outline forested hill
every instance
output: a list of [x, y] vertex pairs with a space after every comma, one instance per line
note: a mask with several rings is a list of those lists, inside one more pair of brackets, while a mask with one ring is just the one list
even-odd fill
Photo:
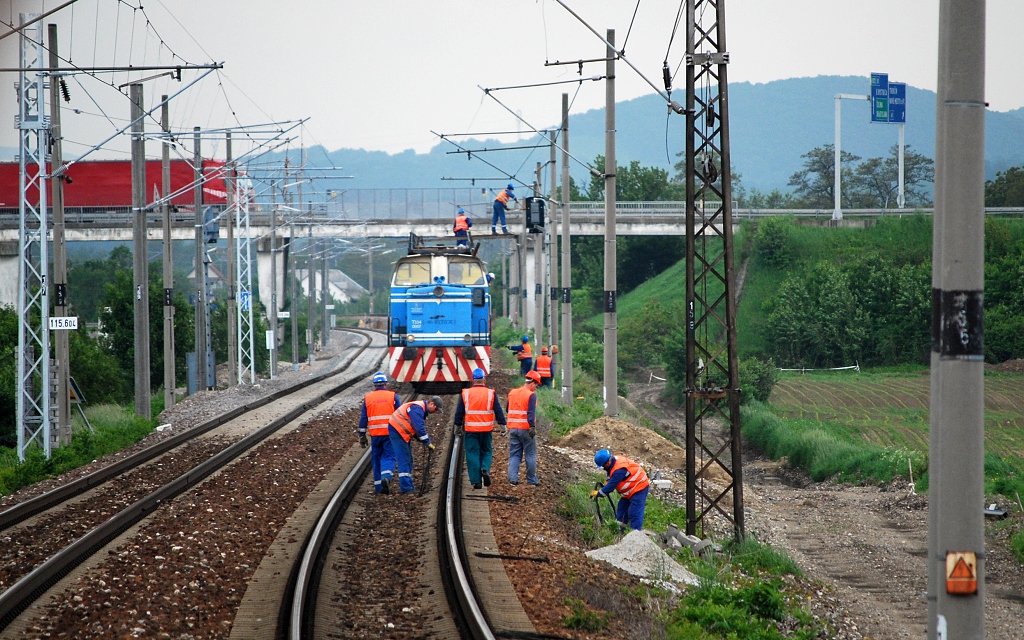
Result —
[[[801, 155], [816, 147], [834, 142], [834, 94], [841, 93], [868, 94], [868, 77], [823, 76], [781, 80], [762, 84], [735, 83], [730, 86], [732, 149], [734, 167], [746, 187], [767, 191], [776, 188], [785, 190], [789, 177], [802, 166]], [[466, 186], [462, 183], [443, 182], [440, 177], [493, 175], [494, 171], [477, 161], [467, 162], [465, 155], [447, 155], [454, 147], [441, 141], [430, 153], [418, 154], [411, 151], [395, 154], [357, 149], [342, 149], [327, 153], [310, 151], [309, 162], [325, 166], [329, 161], [356, 177], [326, 188], [381, 188]], [[678, 116], [666, 119], [666, 108], [661, 98], [653, 94], [617, 104], [617, 158], [621, 164], [633, 161], [671, 171], [677, 154], [685, 148], [685, 120]], [[986, 178], [993, 179], [997, 171], [1024, 163], [1024, 108], [1011, 112], [988, 112], [986, 119]], [[897, 140], [897, 126], [869, 123], [868, 102], [843, 101], [843, 149], [865, 158], [886, 156]], [[933, 92], [908, 86], [906, 142], [918, 152], [933, 158], [936, 96]], [[570, 117], [570, 143], [573, 156], [590, 161], [604, 150], [604, 109], [596, 109]], [[547, 151], [523, 150], [488, 157], [510, 172], [523, 165], [521, 179], [531, 181], [534, 161], [547, 159]], [[466, 142], [471, 147], [501, 147], [496, 140]], [[588, 178], [576, 167], [573, 174], [578, 183], [585, 184]], [[681, 91], [672, 97], [683, 99]]]

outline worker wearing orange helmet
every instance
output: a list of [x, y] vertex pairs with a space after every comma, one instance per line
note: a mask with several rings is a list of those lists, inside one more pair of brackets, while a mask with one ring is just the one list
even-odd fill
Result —
[[552, 388], [553, 367], [553, 363], [547, 347], [542, 347], [541, 352], [535, 362], [535, 371], [541, 376], [541, 385]]
[[517, 388], [509, 392], [507, 403], [507, 431], [509, 438], [508, 481], [514, 485], [518, 485], [520, 467], [524, 457], [527, 471], [526, 483], [535, 486], [540, 484], [537, 475], [537, 449], [535, 437], [536, 411], [536, 390], [540, 383], [540, 376], [535, 370], [526, 373], [526, 381], [523, 387]]

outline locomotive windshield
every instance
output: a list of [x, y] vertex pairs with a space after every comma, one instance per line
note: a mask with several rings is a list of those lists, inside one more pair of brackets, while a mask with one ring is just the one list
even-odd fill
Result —
[[431, 266], [429, 257], [406, 259], [397, 264], [393, 282], [393, 286], [415, 286], [431, 284]]
[[451, 284], [466, 285], [481, 285], [485, 284], [484, 274], [481, 264], [476, 261], [453, 259], [449, 262], [448, 271], [448, 281]]

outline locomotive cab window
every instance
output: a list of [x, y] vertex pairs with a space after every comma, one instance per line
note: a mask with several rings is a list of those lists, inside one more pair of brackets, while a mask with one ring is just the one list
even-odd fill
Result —
[[449, 263], [448, 270], [448, 282], [452, 284], [467, 285], [480, 285], [485, 284], [485, 277], [480, 263], [475, 261], [463, 260], [453, 260]]
[[393, 286], [412, 286], [427, 285], [431, 283], [431, 267], [429, 258], [422, 258], [402, 261], [397, 265], [393, 281]]

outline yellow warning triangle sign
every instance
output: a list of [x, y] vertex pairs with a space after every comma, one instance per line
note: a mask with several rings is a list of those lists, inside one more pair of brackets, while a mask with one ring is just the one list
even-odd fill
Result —
[[973, 570], [965, 561], [964, 558], [960, 557], [953, 569], [949, 574], [948, 579], [961, 579], [972, 580], [975, 578]]

